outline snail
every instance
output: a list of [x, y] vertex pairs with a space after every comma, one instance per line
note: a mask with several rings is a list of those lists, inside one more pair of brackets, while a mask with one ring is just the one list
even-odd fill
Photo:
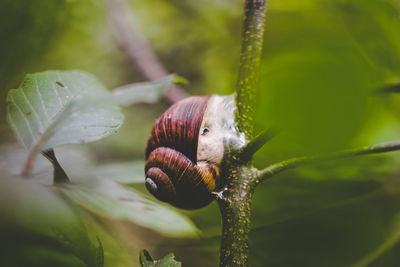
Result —
[[147, 190], [158, 199], [180, 208], [187, 209], [195, 209], [203, 207], [210, 203], [214, 198], [212, 192], [218, 191], [224, 183], [221, 178], [221, 167], [224, 157], [231, 149], [240, 147], [245, 144], [244, 134], [238, 132], [234, 119], [235, 104], [233, 95], [229, 96], [211, 95], [213, 96], [194, 96], [186, 98], [172, 105], [157, 119], [148, 139], [145, 155], [146, 155], [145, 171], [146, 175], [145, 182]]

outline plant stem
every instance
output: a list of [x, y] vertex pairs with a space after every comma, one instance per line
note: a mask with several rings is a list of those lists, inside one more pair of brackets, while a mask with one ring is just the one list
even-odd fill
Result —
[[49, 135], [48, 132], [50, 131], [47, 131], [41, 135], [39, 139], [35, 145], [31, 150], [28, 155], [27, 160], [26, 160], [21, 174], [26, 177], [28, 177], [31, 175], [34, 165], [37, 155], [39, 154], [41, 150], [43, 145], [47, 139]]
[[251, 139], [253, 135], [253, 127], [255, 100], [255, 93], [256, 85], [258, 80], [263, 42], [265, 11], [266, 0], [246, 0], [245, 5], [245, 14], [243, 26], [242, 46], [237, 84], [236, 87], [236, 104], [237, 108], [235, 116], [236, 121], [241, 132], [244, 132], [247, 138]]
[[370, 154], [375, 154], [387, 152], [400, 150], [400, 141], [395, 141], [393, 142], [385, 143], [363, 147], [354, 149], [346, 150], [324, 155], [316, 156], [307, 156], [294, 158], [273, 164], [266, 168], [260, 171], [256, 179], [252, 181], [252, 188], [256, 188], [256, 185], [273, 176], [285, 170], [299, 166], [328, 160], [339, 159]]
[[50, 150], [44, 151], [43, 150], [42, 155], [46, 157], [52, 164], [54, 169], [53, 178], [53, 183], [55, 184], [59, 184], [70, 183], [70, 180], [64, 170], [59, 163], [56, 157], [53, 149], [48, 149]]
[[221, 267], [228, 266], [247, 266], [248, 264], [249, 247], [248, 242], [248, 237], [250, 230], [251, 202], [253, 191], [251, 187], [249, 187], [249, 181], [257, 174], [255, 170], [247, 167], [239, 167], [233, 170], [229, 170], [230, 175], [227, 179], [231, 181], [227, 186], [228, 189], [223, 193], [223, 197], [219, 201], [219, 205], [222, 217], [222, 237], [221, 242], [220, 265]]
[[[270, 138], [268, 134], [262, 134], [237, 154], [240, 157], [235, 157], [234, 153], [226, 159], [226, 168], [223, 177], [226, 182], [226, 189], [223, 193], [223, 196], [218, 200], [222, 218], [222, 232], [220, 258], [220, 266], [247, 266], [249, 253], [248, 236], [250, 229], [251, 203], [253, 188], [249, 186], [252, 180], [255, 180], [258, 171], [249, 166], [253, 154], [260, 148], [260, 144], [265, 143]], [[256, 84], [258, 80], [262, 49], [264, 28], [265, 6], [266, 0], [246, 0], [245, 5], [245, 12], [243, 26], [242, 47], [238, 77], [236, 89], [236, 105], [235, 120], [238, 126], [240, 132], [243, 132], [248, 140], [252, 140], [253, 136], [253, 127], [255, 99], [255, 92]], [[249, 155], [251, 155], [249, 160], [242, 160]]]

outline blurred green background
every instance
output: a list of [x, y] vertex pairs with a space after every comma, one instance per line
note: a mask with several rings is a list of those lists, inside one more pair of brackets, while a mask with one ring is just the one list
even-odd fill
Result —
[[[256, 155], [255, 164], [261, 168], [271, 163], [292, 157], [332, 151], [398, 139], [400, 135], [400, 95], [377, 93], [382, 86], [400, 82], [400, 0], [269, 0], [268, 7], [263, 58], [258, 94], [256, 125], [258, 130], [273, 127], [281, 132]], [[250, 235], [250, 266], [333, 266], [400, 266], [400, 185], [399, 180], [400, 152], [394, 152], [362, 158], [337, 160], [287, 171], [262, 184], [255, 192], [252, 219], [253, 230]], [[18, 87], [25, 74], [50, 69], [81, 69], [93, 73], [109, 89], [133, 82], [143, 81], [144, 77], [118, 46], [110, 30], [107, 18], [109, 11], [102, 0], [1, 0], [0, 6], [0, 96], [2, 103], [0, 113], [0, 138], [4, 145], [17, 143], [5, 118], [5, 98], [9, 89]], [[239, 57], [243, 0], [161, 0], [147, 1], [129, 0], [135, 25], [146, 35], [152, 47], [168, 71], [177, 73], [191, 81], [184, 89], [190, 94], [230, 94], [234, 92]], [[123, 250], [120, 266], [138, 266], [138, 249], [145, 248], [157, 259], [172, 251], [184, 266], [217, 266], [219, 250], [220, 220], [218, 206], [214, 203], [202, 210], [185, 212], [203, 232], [200, 239], [172, 239], [126, 222], [104, 222], [108, 233], [116, 238], [107, 243], [117, 251]], [[118, 133], [96, 143], [86, 145], [94, 162], [105, 163], [143, 159], [147, 136], [154, 121], [169, 104], [163, 101], [161, 105], [139, 105], [125, 109], [125, 123]], [[0, 245], [2, 258], [18, 250], [19, 245], [27, 240], [52, 244], [50, 240], [41, 240], [28, 231], [17, 235], [5, 236]], [[51, 258], [60, 251], [44, 249], [28, 255], [29, 259]], [[12, 199], [3, 198], [2, 211], [14, 209]], [[67, 260], [64, 266], [81, 266]], [[8, 240], [14, 240], [16, 245], [7, 247]], [[98, 220], [82, 216], [82, 221]], [[141, 184], [135, 188], [144, 191]], [[9, 213], [3, 212], [6, 221]]]

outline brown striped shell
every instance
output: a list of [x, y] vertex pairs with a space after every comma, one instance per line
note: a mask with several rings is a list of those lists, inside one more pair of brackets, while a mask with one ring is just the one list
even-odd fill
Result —
[[[221, 184], [219, 172], [219, 168], [216, 164], [203, 159], [200, 161], [197, 160], [199, 138], [204, 116], [210, 96], [193, 96], [185, 99], [174, 104], [158, 118], [152, 130], [148, 140], [146, 151], [146, 163], [145, 168], [146, 178], [145, 183], [148, 191], [161, 201], [167, 202], [177, 207], [187, 209], [193, 209], [200, 208], [208, 204], [214, 199], [211, 193], [219, 188]], [[203, 127], [201, 135], [208, 135], [208, 129]]]

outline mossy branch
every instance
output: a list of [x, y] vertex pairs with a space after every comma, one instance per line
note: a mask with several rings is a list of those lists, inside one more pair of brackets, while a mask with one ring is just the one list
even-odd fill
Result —
[[[249, 187], [250, 181], [255, 179], [256, 171], [249, 166], [252, 155], [269, 139], [269, 135], [261, 135], [252, 142], [241, 151], [228, 156], [224, 178], [227, 188], [219, 199], [219, 205], [222, 217], [222, 231], [220, 261], [220, 266], [247, 266], [249, 253], [248, 236], [250, 229], [250, 224], [252, 189]], [[246, 0], [243, 27], [242, 46], [236, 90], [236, 107], [235, 120], [240, 131], [243, 132], [248, 140], [253, 139], [253, 128], [256, 84], [258, 80], [262, 49], [263, 41], [265, 10], [266, 0]], [[242, 160], [246, 158], [250, 160]]]
[[259, 76], [259, 73], [263, 43], [266, 0], [246, 0], [245, 5], [245, 14], [243, 26], [242, 46], [241, 51], [239, 70], [236, 88], [236, 102], [237, 108], [235, 117], [240, 131], [245, 133], [246, 137], [250, 140], [253, 136], [254, 107], [256, 103], [255, 98], [255, 91]]

